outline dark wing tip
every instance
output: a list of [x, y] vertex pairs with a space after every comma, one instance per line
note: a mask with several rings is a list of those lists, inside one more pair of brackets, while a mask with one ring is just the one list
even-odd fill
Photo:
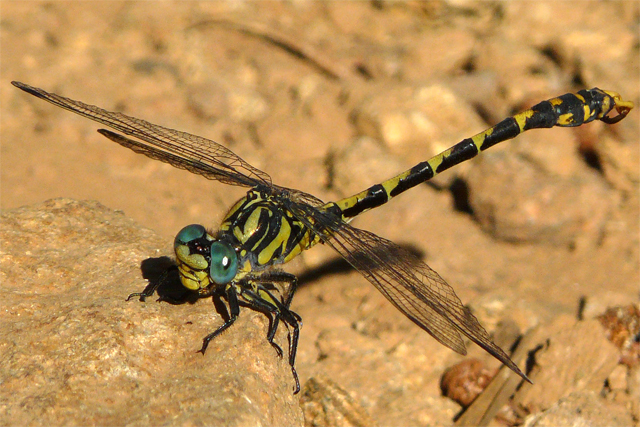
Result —
[[16, 81], [12, 81], [11, 84], [16, 87], [26, 92], [38, 97], [42, 97], [42, 93], [37, 88], [33, 87], [21, 82]]
[[20, 89], [38, 98], [46, 100], [52, 102], [50, 98], [49, 99], [50, 94], [43, 90], [26, 84], [21, 82], [16, 81], [12, 81], [11, 84]]

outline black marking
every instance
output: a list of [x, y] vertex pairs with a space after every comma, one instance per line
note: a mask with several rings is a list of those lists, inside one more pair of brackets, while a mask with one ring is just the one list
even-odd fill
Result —
[[[580, 100], [575, 94], [566, 94], [557, 98], [562, 100], [561, 104], [556, 106], [556, 121], [562, 114], [570, 114], [573, 116], [572, 123], [563, 125], [564, 126], [579, 126], [585, 122], [585, 118], [584, 109], [585, 103]], [[587, 107], [591, 105], [586, 102]], [[549, 128], [556, 124], [554, 122]]]
[[[227, 216], [224, 221], [235, 225], [240, 217], [246, 214], [247, 206], [255, 199], [253, 191], [248, 191], [247, 196], [243, 202], [231, 215], [227, 214]], [[246, 220], [243, 220], [241, 225], [243, 230]]]
[[[593, 89], [589, 90], [582, 90], [577, 93], [585, 99], [585, 104], [590, 108], [590, 115], [584, 118], [582, 123], [588, 123], [601, 117], [600, 114], [606, 114], [614, 108], [615, 102], [609, 95], [597, 89]], [[610, 106], [606, 113], [603, 110], [604, 104], [606, 99], [610, 99]]]
[[211, 242], [205, 237], [200, 237], [202, 238], [195, 239], [191, 241], [186, 243], [186, 245], [189, 249], [190, 255], [197, 254], [202, 255], [206, 258], [210, 257]]
[[286, 242], [285, 249], [283, 256], [287, 256], [294, 248], [298, 246], [303, 237], [309, 232], [308, 228], [304, 227], [302, 223], [287, 216], [286, 219], [288, 222], [291, 229], [290, 234]]
[[[274, 250], [269, 261], [268, 260], [265, 264], [269, 265], [272, 261], [270, 260], [275, 260], [280, 259], [283, 253], [283, 245], [281, 244]], [[282, 242], [285, 243], [287, 242]]]
[[[243, 211], [243, 215], [234, 224], [234, 228], [239, 227], [243, 233], [252, 232], [251, 236], [247, 240], [243, 245], [258, 255], [265, 246], [265, 236], [274, 235], [278, 230], [274, 231], [273, 222], [278, 220], [272, 214], [272, 210], [268, 208], [264, 209], [260, 204], [254, 204], [247, 210]], [[246, 223], [256, 209], [260, 209], [259, 218], [255, 230], [245, 230]], [[267, 239], [267, 245], [271, 240]], [[255, 245], [259, 245], [256, 249]]]
[[327, 206], [326, 207], [322, 213], [324, 218], [331, 222], [337, 221], [339, 217], [340, 218], [345, 217], [343, 210], [336, 204], [332, 202]]
[[[601, 91], [592, 89], [593, 90], [584, 90], [577, 92], [586, 99], [586, 103], [590, 109], [590, 116], [584, 119], [584, 123], [588, 123], [599, 118], [601, 118], [614, 108], [616, 103], [610, 96]], [[609, 100], [609, 106], [607, 111], [605, 113], [604, 108], [605, 100]]]
[[411, 168], [408, 176], [400, 180], [395, 188], [390, 191], [390, 196], [394, 197], [415, 186], [430, 179], [435, 175], [429, 163], [425, 161], [418, 164]]
[[480, 148], [483, 151], [501, 142], [515, 137], [521, 133], [519, 125], [514, 117], [509, 117], [499, 123], [492, 128], [492, 133], [486, 136]]
[[[256, 249], [259, 256], [265, 249], [269, 247], [280, 234], [282, 229], [282, 225], [283, 215], [281, 215], [281, 211], [270, 206], [266, 206], [264, 209], [270, 211], [268, 227], [264, 231], [264, 237], [259, 244], [258, 248]], [[275, 249], [269, 260], [264, 263], [265, 265], [269, 265], [273, 259], [277, 259], [276, 253], [282, 252]], [[261, 220], [263, 218], [261, 214]]]
[[443, 156], [442, 161], [436, 169], [436, 173], [440, 173], [458, 164], [474, 157], [478, 154], [478, 150], [471, 138], [466, 138], [451, 148], [451, 152], [447, 156]]
[[523, 131], [536, 128], [551, 128], [556, 124], [558, 119], [561, 114], [565, 114], [562, 108], [563, 103], [554, 107], [549, 101], [543, 101], [531, 108], [534, 113], [531, 117], [527, 118], [524, 126]]
[[594, 89], [584, 90], [584, 89], [576, 92], [585, 99], [585, 103], [591, 107], [598, 106], [600, 109], [602, 106], [602, 104], [606, 98], [610, 98], [610, 96], [604, 92], [599, 89], [595, 88]]
[[353, 206], [344, 210], [342, 215], [346, 218], [354, 217], [366, 210], [368, 210], [380, 206], [388, 201], [388, 196], [386, 191], [381, 184], [377, 184], [370, 187], [367, 191], [367, 195]]

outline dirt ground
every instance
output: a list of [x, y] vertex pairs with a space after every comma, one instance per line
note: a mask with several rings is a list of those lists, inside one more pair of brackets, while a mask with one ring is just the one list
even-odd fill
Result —
[[[58, 197], [99, 202], [158, 234], [160, 254], [169, 256], [174, 234], [186, 224], [201, 223], [213, 229], [242, 191], [134, 154], [97, 134], [98, 125], [21, 92], [9, 84], [13, 79], [82, 101], [216, 140], [271, 176], [274, 183], [303, 190], [327, 201], [342, 198], [398, 173], [518, 111], [554, 96], [595, 86], [616, 92], [640, 105], [639, 2], [479, 2], [454, 0], [421, 2], [59, 2], [0, 2], [1, 206], [4, 214], [27, 204], [49, 209], [42, 201]], [[593, 329], [578, 326], [614, 306], [637, 304], [640, 266], [640, 129], [637, 109], [616, 126], [596, 122], [582, 127], [531, 131], [500, 145], [356, 220], [353, 224], [416, 250], [455, 290], [491, 333], [511, 325], [520, 334], [540, 328], [563, 343], [574, 342], [582, 355], [599, 342]], [[301, 287], [291, 307], [304, 319], [297, 367], [304, 390], [301, 407], [308, 425], [450, 425], [462, 407], [440, 393], [442, 372], [464, 358], [443, 347], [397, 312], [367, 281], [343, 265], [329, 248], [317, 247], [286, 268], [301, 277]], [[551, 425], [586, 413], [596, 426], [601, 412], [619, 414], [620, 425], [638, 420], [636, 371], [599, 362], [584, 358], [592, 382], [580, 387], [565, 377], [539, 378], [546, 387], [555, 387], [555, 401], [537, 400], [524, 390], [493, 424]], [[0, 417], [20, 424], [18, 396], [4, 395]], [[123, 297], [145, 286], [139, 270], [131, 272], [134, 281], [121, 284], [116, 293]], [[221, 318], [202, 300], [198, 309], [212, 313], [203, 330], [213, 330]], [[469, 353], [492, 369], [499, 366], [477, 347], [469, 346]], [[3, 273], [3, 286], [19, 291], [19, 278]], [[16, 319], [6, 312], [1, 316], [6, 328]], [[553, 364], [576, 362], [565, 355]], [[8, 266], [8, 249], [3, 251], [3, 270]], [[198, 341], [180, 343], [195, 351]], [[86, 213], [84, 207], [57, 211]], [[318, 397], [317, 389], [337, 398]]]

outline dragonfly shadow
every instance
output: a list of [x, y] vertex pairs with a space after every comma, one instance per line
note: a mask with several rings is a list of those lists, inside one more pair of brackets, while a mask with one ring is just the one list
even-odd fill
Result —
[[154, 288], [160, 301], [165, 301], [169, 303], [177, 305], [187, 303], [194, 304], [199, 298], [197, 294], [188, 290], [181, 284], [178, 269], [175, 260], [165, 256], [156, 258], [150, 258], [143, 260], [140, 267], [143, 278], [147, 280], [148, 284], [143, 292]]
[[469, 189], [467, 183], [463, 180], [459, 178], [455, 178], [448, 188], [451, 193], [453, 198], [454, 208], [459, 212], [465, 213], [472, 216], [475, 215], [469, 198]]
[[[148, 284], [143, 293], [145, 293], [149, 290], [155, 289], [158, 297], [158, 301], [166, 302], [173, 305], [194, 304], [202, 298], [198, 293], [185, 288], [181, 283], [177, 265], [174, 259], [165, 256], [156, 258], [149, 258], [141, 262], [141, 270], [144, 279], [148, 280]], [[230, 316], [227, 306], [223, 301], [221, 295], [215, 294], [211, 295], [215, 311], [227, 322]]]
[[[142, 277], [147, 280], [148, 284], [143, 293], [150, 292], [153, 288], [158, 297], [158, 301], [166, 302], [175, 305], [181, 305], [186, 303], [193, 304], [197, 301], [202, 298], [198, 293], [187, 289], [181, 283], [177, 265], [174, 259], [164, 256], [162, 257], [145, 259], [141, 264]], [[228, 308], [222, 298], [223, 292], [211, 294], [213, 304], [216, 311], [222, 317], [225, 322], [231, 318]], [[263, 310], [259, 310], [269, 318], [270, 326], [274, 321], [273, 315], [269, 311]], [[251, 307], [251, 305], [239, 300], [240, 305], [246, 307]], [[278, 352], [282, 353], [281, 348]]]

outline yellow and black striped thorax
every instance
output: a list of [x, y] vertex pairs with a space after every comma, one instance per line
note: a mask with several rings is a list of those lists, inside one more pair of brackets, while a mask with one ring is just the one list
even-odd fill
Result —
[[[300, 388], [294, 365], [301, 317], [289, 310], [297, 279], [292, 275], [279, 271], [264, 271], [275, 265], [286, 263], [321, 240], [320, 234], [326, 230], [313, 232], [314, 224], [325, 215], [339, 222], [341, 213], [332, 203], [310, 210], [318, 215], [303, 216], [308, 204], [295, 200], [301, 193], [279, 187], [259, 185], [252, 189], [231, 208], [223, 220], [215, 236], [200, 225], [194, 224], [184, 227], [177, 235], [173, 244], [181, 282], [187, 288], [198, 292], [201, 297], [224, 292], [228, 297], [230, 318], [226, 323], [204, 339], [202, 353], [210, 341], [234, 322], [239, 313], [239, 300], [258, 310], [273, 313], [267, 339], [282, 353], [282, 349], [272, 342], [279, 322], [283, 321], [294, 330], [290, 340], [289, 361], [296, 383], [296, 391]], [[282, 292], [275, 283], [288, 283], [287, 296], [277, 297], [272, 291]], [[304, 197], [319, 206], [320, 200], [311, 197]]]
[[272, 266], [285, 263], [320, 241], [319, 237], [295, 217], [287, 207], [288, 200], [286, 195], [258, 189], [252, 189], [231, 208], [223, 220], [216, 235], [207, 232], [203, 226], [194, 224], [184, 228], [177, 234], [174, 245], [177, 263], [183, 285], [189, 289], [201, 291], [242, 279], [250, 273], [263, 271]]
[[283, 196], [264, 193], [255, 189], [250, 191], [231, 208], [222, 222], [219, 231], [219, 238], [226, 238], [232, 241], [236, 242], [241, 266], [252, 271], [259, 271], [273, 265], [286, 263], [318, 241], [317, 237], [286, 208], [286, 201], [278, 200]]

